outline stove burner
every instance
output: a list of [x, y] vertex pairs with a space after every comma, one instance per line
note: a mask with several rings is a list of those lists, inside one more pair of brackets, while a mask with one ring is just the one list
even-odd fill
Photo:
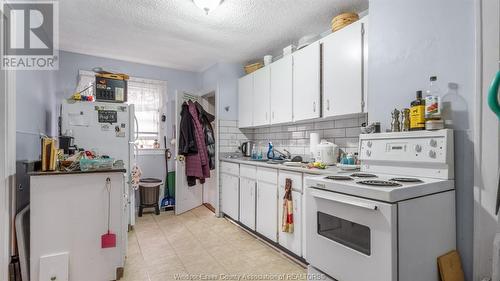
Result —
[[355, 173], [351, 174], [352, 177], [367, 178], [377, 178], [377, 176], [373, 174], [363, 173]]
[[326, 179], [333, 180], [338, 180], [343, 181], [354, 180], [351, 177], [347, 176], [333, 175], [335, 176], [327, 176]]
[[364, 180], [362, 181], [358, 181], [357, 183], [365, 185], [375, 186], [384, 187], [398, 187], [403, 186], [400, 184], [395, 182], [379, 180]]
[[400, 177], [398, 178], [393, 178], [389, 180], [392, 181], [408, 183], [419, 183], [423, 182], [422, 180], [415, 178], [408, 178]]

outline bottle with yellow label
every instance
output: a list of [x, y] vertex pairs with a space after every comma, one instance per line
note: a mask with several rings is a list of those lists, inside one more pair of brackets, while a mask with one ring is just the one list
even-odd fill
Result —
[[422, 91], [417, 91], [416, 94], [416, 98], [415, 100], [411, 102], [410, 113], [410, 129], [411, 131], [418, 130], [424, 130], [425, 128], [425, 101], [422, 97]]

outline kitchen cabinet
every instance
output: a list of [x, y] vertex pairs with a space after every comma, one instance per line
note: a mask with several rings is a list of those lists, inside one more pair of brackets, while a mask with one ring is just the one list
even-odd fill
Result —
[[[302, 247], [303, 217], [302, 196], [303, 186], [302, 173], [283, 171], [279, 171], [279, 178], [278, 204], [279, 214], [279, 238], [278, 240], [280, 245], [292, 252], [298, 256], [302, 256]], [[283, 223], [283, 199], [285, 192], [286, 178], [291, 179], [292, 183], [293, 220], [294, 230], [292, 233], [284, 232], [280, 229]]]
[[293, 121], [293, 101], [292, 103], [293, 95], [293, 56], [286, 56], [283, 58], [270, 64], [271, 78], [271, 92], [270, 96], [271, 100], [271, 124], [276, 124], [289, 122]]
[[238, 84], [238, 99], [239, 109], [238, 123], [238, 127], [242, 128], [249, 127], [253, 126], [253, 112], [254, 78], [253, 74], [249, 74], [239, 79]]
[[239, 174], [238, 176], [239, 169], [239, 165], [232, 163], [224, 163], [221, 167], [222, 171], [226, 171], [220, 174], [221, 196], [221, 208], [222, 212], [234, 220], [239, 220]]
[[249, 228], [255, 231], [256, 229], [255, 220], [256, 222], [256, 181], [251, 179], [245, 178], [240, 178], [240, 222]]
[[255, 224], [256, 220], [256, 187], [257, 183], [255, 179], [256, 171], [256, 167], [249, 165], [240, 165], [240, 190], [239, 203], [240, 201], [239, 209], [240, 215], [239, 220], [242, 224], [255, 231], [257, 226]]
[[304, 48], [293, 53], [293, 120], [296, 121], [311, 119], [320, 117], [321, 106], [320, 101], [321, 90], [320, 83], [320, 69], [321, 65], [320, 56], [320, 44], [318, 40]]
[[269, 125], [271, 120], [270, 111], [270, 86], [271, 88], [270, 79], [270, 67], [266, 66], [258, 70], [253, 73], [254, 78], [253, 83], [253, 126], [258, 126]]
[[363, 42], [365, 41], [363, 37], [364, 25], [363, 21], [358, 21], [335, 32], [321, 40], [322, 44], [323, 74], [323, 117], [338, 116], [363, 112], [364, 102], [363, 87], [363, 70], [364, 66], [363, 59]]
[[276, 169], [257, 167], [257, 189], [256, 224], [256, 231], [274, 242], [278, 242], [277, 232], [278, 234], [278, 217], [277, 194], [277, 179], [278, 173]]

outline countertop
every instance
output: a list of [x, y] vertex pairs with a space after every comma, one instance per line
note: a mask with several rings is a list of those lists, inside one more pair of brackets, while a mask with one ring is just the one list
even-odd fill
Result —
[[44, 172], [40, 171], [34, 171], [27, 174], [30, 176], [45, 176], [60, 175], [81, 174], [103, 173], [126, 173], [126, 169], [104, 169], [106, 170], [102, 170], [82, 171], [79, 170], [75, 171], [48, 171]]
[[327, 174], [336, 174], [341, 170], [335, 166], [330, 166], [325, 169], [318, 169], [316, 168], [310, 169], [306, 167], [300, 167], [288, 166], [280, 164], [269, 164], [265, 162], [251, 161], [249, 157], [247, 158], [241, 157], [243, 158], [232, 158], [220, 157], [219, 160], [222, 161], [233, 163], [249, 165], [271, 168], [290, 171], [300, 172], [308, 174], [322, 175]]

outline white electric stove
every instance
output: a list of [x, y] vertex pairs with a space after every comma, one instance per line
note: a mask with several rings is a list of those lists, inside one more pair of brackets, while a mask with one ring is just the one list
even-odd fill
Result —
[[455, 198], [454, 183], [453, 130], [440, 130], [438, 131], [426, 131], [361, 135], [359, 145], [361, 164], [361, 171], [354, 173], [340, 173], [328, 176], [314, 176], [306, 178], [306, 235], [307, 259], [311, 266], [335, 279], [343, 281], [373, 280], [388, 281], [429, 281], [438, 280], [436, 261], [437, 257], [455, 249]]

